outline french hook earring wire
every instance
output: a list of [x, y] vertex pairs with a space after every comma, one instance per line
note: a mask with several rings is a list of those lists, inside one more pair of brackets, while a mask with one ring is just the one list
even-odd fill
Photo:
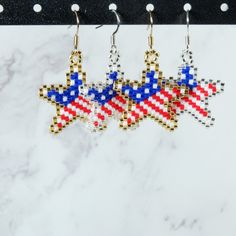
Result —
[[149, 19], [150, 23], [148, 27], [149, 28], [150, 26], [150, 33], [148, 39], [148, 44], [150, 49], [154, 48], [153, 47], [153, 22], [152, 11], [149, 10], [148, 13], [149, 11]]
[[[113, 33], [112, 32], [111, 39], [111, 44], [112, 48], [114, 46], [116, 46], [116, 42], [115, 38], [116, 40], [115, 36], [117, 33], [119, 29], [121, 22], [120, 17], [117, 11], [113, 9], [111, 10], [109, 11], [111, 11], [115, 14], [117, 21], [117, 27]], [[95, 28], [97, 29], [103, 26], [104, 25], [100, 25]]]
[[78, 11], [74, 10], [74, 11], [76, 18], [76, 22], [77, 26], [76, 27], [76, 31], [74, 37], [74, 49], [77, 50], [78, 50], [79, 38], [79, 29], [80, 23], [79, 18]]
[[186, 47], [188, 51], [190, 44], [190, 36], [189, 29], [190, 27], [189, 20], [190, 22], [189, 17], [189, 10], [187, 10], [186, 13], [186, 22], [187, 30], [186, 43]]
[[116, 45], [115, 36], [117, 33], [119, 29], [120, 25], [121, 22], [120, 17], [116, 10], [110, 10], [115, 14], [117, 21], [117, 26], [116, 30], [112, 33], [111, 38], [111, 46], [115, 46]]
[[183, 62], [188, 64], [189, 65], [193, 65], [193, 62], [192, 51], [190, 51], [190, 19], [189, 14], [190, 10], [188, 10], [190, 9], [186, 10], [186, 23], [187, 33], [185, 39], [186, 48], [183, 52], [182, 56], [183, 60]]

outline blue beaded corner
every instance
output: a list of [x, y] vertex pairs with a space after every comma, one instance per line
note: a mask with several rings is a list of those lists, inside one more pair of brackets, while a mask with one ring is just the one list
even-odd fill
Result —
[[185, 66], [187, 67], [183, 67], [181, 71], [182, 74], [185, 75], [185, 78], [180, 80], [179, 82], [178, 80], [177, 84], [180, 86], [184, 84], [185, 85], [191, 89], [195, 88], [195, 86], [196, 88], [198, 84], [196, 79], [195, 79], [193, 74], [190, 73], [190, 71], [191, 67], [189, 66]]
[[47, 94], [48, 98], [50, 98], [53, 96], [55, 96], [55, 102], [60, 103], [58, 104], [66, 106], [69, 104], [77, 98], [79, 94], [79, 85], [80, 87], [83, 83], [83, 82], [79, 77], [78, 72], [76, 72], [72, 74], [71, 73], [70, 80], [75, 82], [74, 83], [73, 85], [72, 85], [62, 93], [60, 93], [54, 89], [50, 90]]
[[109, 74], [109, 79], [111, 79], [115, 82], [118, 78], [117, 79], [118, 73], [117, 71], [114, 71]]
[[[135, 89], [131, 86], [129, 85], [128, 84], [122, 87], [122, 93], [126, 94], [126, 91], [128, 91], [128, 95], [131, 99], [137, 103], [139, 103], [147, 99], [153, 95], [158, 92], [160, 92], [161, 88], [158, 84], [158, 79], [154, 78], [155, 72], [156, 71], [151, 71], [146, 73], [146, 77], [149, 78], [149, 82], [147, 82], [143, 85], [142, 86]], [[156, 88], [153, 88], [154, 83], [155, 84], [157, 84]], [[139, 97], [136, 96], [139, 95]]]
[[116, 91], [113, 89], [114, 83], [118, 78], [118, 72], [114, 71], [108, 75], [108, 78], [112, 80], [113, 82], [105, 87], [100, 93], [97, 88], [93, 88], [89, 89], [88, 94], [88, 96], [92, 97], [92, 100], [97, 102], [100, 104], [98, 105], [103, 105], [108, 102], [114, 97], [117, 95]]

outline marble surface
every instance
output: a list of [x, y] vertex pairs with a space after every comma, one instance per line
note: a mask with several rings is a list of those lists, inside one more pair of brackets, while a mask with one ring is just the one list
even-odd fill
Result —
[[[72, 46], [74, 29], [66, 26], [50, 26], [36, 27], [0, 27], [0, 193], [0, 236], [9, 236], [154, 236], [158, 235], [167, 236], [236, 236], [236, 206], [235, 97], [236, 75], [235, 77], [236, 26], [191, 26], [191, 41], [196, 65], [199, 70], [199, 77], [225, 81], [225, 93], [210, 99], [210, 106], [213, 115], [216, 119], [215, 126], [209, 129], [203, 127], [187, 114], [181, 116], [178, 129], [173, 133], [169, 133], [152, 121], [147, 119], [136, 131], [125, 132], [119, 129], [115, 121], [111, 122], [109, 129], [102, 134], [91, 134], [78, 122], [67, 129], [59, 136], [50, 135], [48, 128], [56, 108], [38, 98], [38, 88], [43, 84], [65, 82], [65, 73], [68, 68], [68, 59]], [[84, 61], [83, 68], [87, 73], [88, 81], [104, 80], [107, 67], [110, 35], [115, 27], [105, 26], [97, 30], [92, 26], [82, 26], [80, 32], [80, 47], [83, 51]], [[143, 55], [147, 45], [147, 32], [145, 26], [121, 26], [117, 40], [121, 55], [121, 63], [128, 79], [139, 79], [144, 66]], [[159, 64], [165, 76], [176, 76], [178, 67], [181, 62], [180, 55], [184, 44], [185, 26], [154, 26], [155, 44], [161, 55]]]

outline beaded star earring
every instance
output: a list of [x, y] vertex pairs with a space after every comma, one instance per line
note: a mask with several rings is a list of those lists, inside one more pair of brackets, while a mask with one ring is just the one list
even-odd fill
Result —
[[208, 98], [213, 96], [223, 91], [224, 89], [224, 84], [219, 81], [213, 82], [212, 80], [206, 81], [205, 79], [199, 80], [197, 78], [197, 68], [194, 66], [193, 61], [192, 53], [190, 49], [190, 45], [189, 22], [189, 14], [190, 8], [186, 12], [187, 33], [186, 40], [186, 48], [182, 54], [182, 65], [179, 67], [177, 83], [182, 86], [186, 86], [190, 91], [181, 99], [175, 103], [175, 107], [177, 114], [181, 113], [186, 112], [190, 113], [194, 118], [207, 127], [213, 126], [214, 118], [211, 117], [211, 113], [208, 109]]
[[83, 96], [82, 91], [83, 86], [86, 81], [86, 74], [82, 70], [82, 63], [81, 65], [82, 58], [81, 51], [78, 50], [78, 46], [79, 38], [78, 34], [79, 30], [79, 19], [78, 12], [74, 11], [76, 17], [77, 25], [77, 29], [74, 38], [74, 49], [70, 56], [70, 68], [69, 73], [66, 74], [66, 85], [46, 85], [42, 86], [39, 90], [39, 96], [54, 105], [56, 105], [56, 115], [53, 119], [50, 129], [51, 132], [56, 134], [62, 131], [66, 127], [74, 121], [78, 119], [85, 121], [87, 120], [89, 115], [91, 112], [92, 104], [88, 99]]
[[115, 119], [119, 119], [127, 104], [126, 100], [113, 89], [115, 81], [119, 80], [123, 81], [124, 74], [121, 70], [121, 67], [119, 61], [120, 56], [117, 47], [116, 43], [115, 36], [119, 29], [120, 25], [120, 18], [116, 10], [110, 10], [115, 14], [117, 21], [117, 28], [113, 33], [111, 37], [111, 46], [109, 58], [109, 71], [106, 75], [106, 82], [102, 83], [94, 84], [94, 83], [87, 88], [85, 94], [92, 102], [92, 111], [90, 115], [89, 114], [88, 125], [89, 129], [93, 131], [104, 130], [107, 126], [108, 122], [111, 117], [114, 117]]
[[137, 127], [140, 122], [141, 121], [146, 118], [149, 117], [153, 119], [169, 131], [173, 131], [177, 127], [177, 123], [176, 114], [173, 110], [173, 103], [180, 92], [180, 86], [176, 86], [173, 82], [173, 77], [167, 80], [163, 77], [162, 73], [159, 69], [159, 64], [158, 62], [159, 54], [153, 47], [153, 22], [152, 13], [153, 12], [149, 11], [150, 21], [150, 33], [148, 38], [148, 42], [149, 48], [145, 53], [145, 59], [146, 69], [142, 73], [142, 80], [140, 81], [118, 80], [115, 84], [115, 89], [125, 96], [125, 97], [128, 102], [128, 108], [124, 111], [120, 120], [120, 127], [124, 129], [133, 128]]

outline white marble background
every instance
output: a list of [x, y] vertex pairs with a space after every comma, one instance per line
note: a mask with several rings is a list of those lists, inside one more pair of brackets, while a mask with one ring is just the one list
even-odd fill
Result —
[[[0, 236], [171, 236], [236, 236], [236, 172], [235, 129], [236, 45], [236, 26], [191, 26], [192, 49], [200, 77], [225, 81], [225, 93], [213, 98], [210, 102], [210, 107], [216, 119], [215, 126], [209, 129], [204, 128], [187, 114], [181, 117], [178, 130], [173, 133], [168, 133], [151, 120], [145, 120], [139, 129], [129, 132], [121, 131], [113, 121], [107, 131], [101, 134], [91, 134], [78, 122], [72, 125], [59, 136], [53, 136], [48, 131], [48, 127], [55, 112], [55, 108], [37, 97], [39, 85], [64, 82], [68, 64], [68, 57], [72, 48], [74, 28], [64, 26], [26, 27], [0, 27], [0, 207]], [[92, 26], [82, 26], [80, 32], [80, 44], [84, 57], [84, 69], [87, 73], [88, 81], [104, 80], [109, 49], [110, 35], [115, 26], [105, 26], [97, 30]], [[145, 26], [121, 26], [117, 40], [121, 55], [121, 62], [127, 78], [138, 79], [144, 66], [143, 55], [147, 45], [147, 32]], [[160, 64], [165, 76], [177, 76], [177, 68], [181, 62], [180, 55], [184, 45], [185, 26], [154, 26], [155, 46], [161, 53]]]

